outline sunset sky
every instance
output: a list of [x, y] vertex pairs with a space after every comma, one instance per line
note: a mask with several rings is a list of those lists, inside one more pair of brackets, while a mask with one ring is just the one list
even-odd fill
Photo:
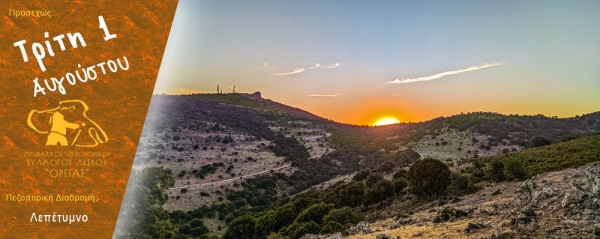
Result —
[[261, 92], [264, 97], [343, 123], [370, 125], [384, 117], [395, 117], [404, 122], [429, 120], [436, 117], [476, 111], [489, 111], [507, 114], [544, 114], [548, 116], [570, 117], [600, 110], [600, 1], [329, 1], [202, 1], [180, 0], [156, 85], [155, 93], [183, 94], [188, 93], [214, 93], [218, 83], [227, 93], [235, 85], [238, 92]]

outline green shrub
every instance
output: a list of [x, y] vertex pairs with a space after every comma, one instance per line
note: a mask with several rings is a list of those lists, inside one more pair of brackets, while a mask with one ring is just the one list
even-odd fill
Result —
[[252, 217], [248, 215], [243, 216], [238, 218], [229, 223], [228, 227], [223, 237], [225, 239], [234, 239], [245, 238], [249, 236], [254, 234], [255, 225], [255, 221]]
[[327, 215], [323, 217], [323, 223], [325, 226], [329, 223], [332, 222], [336, 222], [343, 226], [344, 227], [348, 227], [352, 225], [354, 225], [363, 220], [363, 216], [355, 210], [349, 207], [343, 207], [343, 208], [331, 210]]
[[369, 190], [369, 194], [371, 202], [374, 203], [385, 200], [387, 198], [394, 195], [394, 186], [392, 182], [388, 180], [382, 179], [374, 184]]
[[515, 159], [511, 159], [513, 160], [507, 160], [504, 165], [504, 173], [507, 180], [523, 180], [527, 178], [528, 178], [528, 176], [525, 172], [520, 161]]
[[412, 193], [420, 197], [426, 197], [430, 199], [434, 198], [444, 193], [450, 182], [449, 179], [450, 171], [447, 165], [436, 159], [427, 158], [416, 162], [410, 168], [407, 175], [407, 179], [411, 186]]
[[364, 170], [363, 170], [354, 175], [353, 179], [351, 180], [356, 181], [362, 181], [366, 179], [370, 174], [370, 170], [366, 169]]
[[501, 182], [505, 180], [504, 170], [504, 166], [503, 162], [499, 160], [496, 160], [491, 163], [490, 168], [487, 173], [487, 174], [491, 180], [497, 182]]
[[455, 219], [456, 219], [467, 216], [468, 214], [467, 212], [459, 209], [457, 209], [450, 207], [446, 207], [440, 212], [438, 214], [434, 220], [433, 222], [435, 223], [439, 223], [449, 221]]
[[530, 140], [531, 147], [540, 147], [544, 146], [549, 145], [551, 144], [550, 140], [547, 139], [542, 137], [536, 136]]
[[384, 176], [380, 173], [373, 173], [369, 175], [365, 181], [365, 185], [368, 187], [372, 187], [373, 186], [377, 183], [383, 180], [384, 180]]
[[405, 188], [407, 188], [408, 184], [408, 182], [403, 178], [397, 178], [393, 180], [394, 188], [394, 193], [397, 195], [402, 193]]
[[330, 221], [321, 229], [320, 234], [329, 234], [337, 232], [342, 231], [345, 229], [343, 225], [335, 221]]
[[333, 209], [333, 205], [331, 204], [319, 203], [320, 204], [316, 204], [312, 205], [303, 211], [297, 216], [295, 221], [299, 223], [308, 222], [317, 222], [317, 224], [321, 224], [323, 221], [323, 217], [328, 214], [331, 209]]
[[478, 159], [473, 162], [490, 163], [495, 161], [508, 162], [512, 160], [520, 161], [523, 172], [527, 175], [535, 175], [551, 171], [557, 171], [580, 166], [593, 162], [600, 161], [600, 135], [594, 135], [579, 138], [568, 141], [545, 146], [525, 149], [517, 152], [511, 152], [504, 154]]
[[470, 194], [476, 192], [478, 189], [474, 184], [470, 177], [459, 173], [451, 173], [450, 180], [450, 184], [448, 188], [448, 190], [454, 193], [459, 195], [464, 194]]

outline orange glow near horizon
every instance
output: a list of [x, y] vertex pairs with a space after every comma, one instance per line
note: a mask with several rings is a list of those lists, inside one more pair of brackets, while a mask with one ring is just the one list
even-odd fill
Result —
[[383, 117], [373, 124], [373, 126], [380, 126], [394, 124], [400, 123], [400, 120], [394, 117]]

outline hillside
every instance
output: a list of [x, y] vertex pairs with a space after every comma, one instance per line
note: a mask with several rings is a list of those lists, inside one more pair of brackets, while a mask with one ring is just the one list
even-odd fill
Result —
[[[439, 201], [428, 204], [424, 204], [406, 211], [406, 203], [398, 202], [390, 203], [384, 211], [391, 211], [398, 215], [388, 213], [380, 218], [387, 218], [368, 225], [362, 230], [367, 232], [367, 237], [374, 237], [380, 234], [387, 234], [393, 237], [399, 236], [403, 238], [420, 236], [428, 237], [475, 238], [512, 238], [526, 235], [535, 238], [597, 238], [600, 234], [600, 165], [600, 135], [596, 135], [561, 143], [475, 160], [486, 164], [480, 167], [491, 171], [493, 162], [518, 162], [522, 167], [523, 178], [513, 181], [503, 182], [506, 178], [500, 179], [492, 177], [488, 179], [499, 183], [485, 182], [483, 188], [476, 193], [454, 198], [450, 201]], [[466, 171], [477, 174], [476, 165]], [[505, 167], [503, 175], [507, 177], [511, 170]], [[495, 175], [490, 171], [485, 172], [490, 176]], [[358, 235], [347, 238], [362, 238]]]
[[[163, 167], [173, 179], [172, 183], [162, 190], [167, 196], [165, 201], [157, 201], [166, 211], [176, 214], [194, 212], [202, 218], [209, 230], [220, 234], [226, 226], [226, 221], [248, 210], [261, 210], [279, 198], [296, 193], [339, 175], [349, 174], [360, 168], [358, 155], [346, 157], [348, 153], [338, 152], [330, 146], [328, 139], [332, 134], [324, 129], [328, 122], [312, 114], [263, 99], [231, 94], [227, 95], [161, 96], [155, 96], [152, 100], [134, 163], [134, 170], [141, 172], [153, 167]], [[314, 122], [326, 122], [321, 125]]]
[[328, 120], [301, 109], [289, 106], [267, 99], [262, 98], [261, 92], [256, 92], [251, 94], [243, 93], [215, 94], [192, 94], [191, 97], [204, 101], [211, 102], [217, 102], [226, 104], [251, 108], [273, 113], [292, 116], [302, 118], [306, 120], [312, 120], [324, 122], [328, 121]]
[[[600, 184], [600, 164], [596, 163], [590, 165], [561, 171], [544, 173], [534, 178], [521, 182], [505, 182], [491, 185], [472, 195], [467, 195], [443, 205], [434, 205], [426, 206], [409, 216], [394, 216], [365, 225], [353, 235], [343, 238], [375, 238], [379, 235], [389, 235], [391, 239], [399, 236], [403, 238], [419, 237], [424, 238], [598, 238], [600, 234], [600, 212], [598, 202], [598, 188]], [[436, 222], [436, 218], [449, 218], [443, 222]]]
[[[418, 123], [408, 123], [378, 127], [355, 126], [335, 123], [305, 111], [262, 98], [259, 94], [237, 94], [199, 94], [176, 96], [153, 96], [134, 164], [134, 168], [120, 218], [133, 215], [135, 223], [126, 224], [121, 218], [117, 228], [122, 238], [133, 237], [127, 232], [138, 231], [138, 236], [185, 238], [206, 238], [210, 235], [231, 238], [255, 237], [264, 238], [272, 233], [279, 238], [297, 238], [307, 233], [344, 231], [362, 219], [374, 220], [386, 218], [392, 214], [412, 213], [431, 208], [430, 202], [413, 197], [406, 175], [412, 165], [424, 158], [437, 158], [449, 166], [454, 182], [467, 182], [463, 187], [451, 186], [447, 195], [477, 195], [472, 193], [496, 180], [488, 169], [500, 161], [513, 162], [518, 161], [524, 172], [516, 177], [508, 173], [506, 178], [521, 180], [530, 175], [576, 167], [598, 160], [594, 150], [596, 138], [578, 138], [600, 132], [600, 112], [567, 119], [560, 119], [541, 116], [508, 116], [492, 113], [470, 113]], [[353, 220], [325, 222], [323, 216], [334, 213], [350, 213], [357, 216]], [[312, 207], [319, 212], [313, 219], [298, 219], [302, 213]], [[394, 209], [388, 207], [401, 201], [411, 202]], [[286, 215], [275, 223], [264, 221]], [[137, 195], [146, 195], [143, 201], [134, 201]], [[508, 168], [515, 163], [501, 165]], [[587, 154], [578, 154], [583, 148]], [[157, 218], [153, 222], [146, 218]]]

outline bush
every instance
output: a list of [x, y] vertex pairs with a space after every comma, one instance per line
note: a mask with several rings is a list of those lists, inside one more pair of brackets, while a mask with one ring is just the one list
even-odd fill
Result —
[[312, 222], [310, 221], [316, 222], [320, 225], [323, 221], [323, 217], [328, 214], [331, 209], [333, 208], [333, 204], [332, 204], [318, 203], [320, 204], [315, 204], [309, 207], [303, 211], [297, 216], [296, 221], [296, 222], [300, 223], [307, 222]]
[[365, 185], [368, 187], [372, 187], [377, 183], [383, 180], [384, 180], [384, 176], [380, 173], [371, 173], [367, 178], [365, 182]]
[[382, 179], [382, 180], [377, 182], [371, 187], [369, 191], [370, 195], [371, 203], [374, 203], [385, 200], [387, 198], [394, 195], [394, 186], [392, 182], [388, 180]]
[[[566, 142], [557, 143], [542, 147], [530, 148], [515, 152], [488, 157], [480, 159], [483, 162], [491, 162], [498, 160], [507, 164], [512, 160], [516, 160], [520, 162], [524, 173], [528, 175], [535, 175], [551, 171], [557, 171], [580, 166], [593, 162], [600, 161], [600, 135], [593, 135], [584, 137]], [[508, 169], [504, 171], [507, 173]]]
[[386, 161], [386, 162], [382, 164], [378, 167], [379, 171], [387, 173], [391, 173], [394, 168], [396, 167], [396, 163], [395, 163], [391, 161]]
[[487, 174], [488, 174], [490, 179], [496, 182], [501, 182], [505, 180], [504, 169], [504, 164], [500, 160], [496, 160], [492, 162]]
[[436, 223], [445, 222], [454, 219], [460, 218], [468, 215], [468, 213], [462, 210], [457, 209], [450, 207], [446, 207], [440, 212], [438, 214], [434, 220], [433, 222]]
[[366, 169], [367, 170], [363, 170], [359, 172], [354, 176], [352, 180], [355, 181], [362, 181], [366, 179], [370, 174], [370, 170]]
[[190, 222], [189, 224], [192, 229], [190, 235], [196, 236], [200, 236], [209, 232], [209, 230], [204, 224], [202, 220], [196, 218], [191, 221]]
[[337, 232], [342, 231], [345, 229], [344, 226], [339, 223], [335, 221], [331, 221], [327, 223], [323, 227], [320, 232], [320, 234], [329, 234]]
[[467, 176], [462, 175], [458, 173], [452, 173], [450, 177], [450, 184], [448, 188], [448, 190], [456, 194], [470, 194], [475, 192], [478, 190], [473, 183], [471, 179]]
[[512, 159], [514, 160], [509, 160], [505, 162], [504, 166], [504, 170], [505, 178], [508, 180], [523, 180], [527, 178], [528, 178], [528, 176], [525, 172], [520, 161], [516, 160]]
[[250, 216], [249, 215], [245, 215], [234, 220], [230, 223], [229, 224], [227, 229], [224, 235], [223, 236], [224, 239], [229, 239], [227, 238], [234, 239], [245, 238], [249, 236], [254, 234], [255, 223], [254, 219]]
[[420, 197], [426, 197], [430, 199], [434, 198], [444, 193], [449, 183], [450, 171], [447, 165], [436, 159], [427, 158], [417, 162], [410, 167], [407, 175], [407, 179], [411, 186], [412, 193]]
[[531, 147], [539, 147], [549, 145], [551, 144], [550, 140], [547, 139], [542, 137], [536, 136], [530, 140], [531, 143]]
[[395, 173], [393, 175], [393, 179], [404, 178], [406, 177], [407, 171], [402, 169], [400, 170], [399, 170]]
[[181, 227], [180, 227], [178, 231], [183, 234], [189, 235], [190, 234], [191, 234], [192, 229], [189, 225], [185, 225]]
[[342, 205], [346, 206], [355, 207], [361, 205], [365, 200], [365, 192], [366, 190], [364, 184], [361, 182], [351, 181], [344, 187], [346, 188], [341, 189], [338, 195], [342, 203]]
[[267, 238], [265, 239], [290, 239], [287, 237], [285, 237], [278, 233], [272, 232], [267, 236]]
[[394, 188], [394, 192], [397, 196], [397, 194], [401, 194], [406, 187], [408, 186], [408, 182], [403, 178], [397, 178], [393, 180]]
[[299, 238], [306, 234], [314, 234], [318, 233], [321, 229], [319, 225], [315, 222], [314, 221], [310, 221], [310, 222], [299, 224], [299, 226], [295, 229], [293, 233], [290, 234], [292, 238]]
[[[344, 227], [348, 227], [352, 225], [354, 225], [363, 220], [363, 216], [361, 215], [355, 210], [349, 207], [343, 207], [343, 208], [331, 210], [327, 215], [323, 217], [323, 223], [326, 227], [328, 223], [333, 222], [339, 223], [340, 225]], [[323, 231], [325, 228], [324, 226]]]

